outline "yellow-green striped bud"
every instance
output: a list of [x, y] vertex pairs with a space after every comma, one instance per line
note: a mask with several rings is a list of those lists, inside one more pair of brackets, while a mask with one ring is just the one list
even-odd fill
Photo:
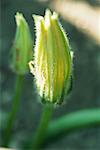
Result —
[[16, 72], [18, 74], [22, 74], [22, 75], [28, 72], [29, 68], [28, 67], [28, 63], [32, 58], [33, 57], [32, 48], [33, 47], [32, 44], [33, 44], [31, 35], [28, 24], [27, 23], [25, 19], [22, 14], [17, 12], [16, 16], [15, 16], [17, 28], [16, 26], [16, 32], [14, 42], [12, 47], [11, 56], [11, 67], [15, 73]]
[[71, 78], [72, 68], [72, 59], [69, 44], [68, 39], [63, 29], [58, 20], [58, 16], [54, 11], [52, 15], [51, 12], [47, 9], [44, 17], [40, 16], [34, 15], [33, 16], [35, 22], [36, 28], [36, 42], [34, 56], [34, 60], [29, 62], [29, 65], [31, 73], [34, 74], [36, 82], [36, 85], [38, 89], [40, 95], [43, 101], [43, 102], [47, 102], [57, 104], [59, 104], [63, 102], [63, 99], [66, 92], [68, 95], [68, 91], [70, 87]]

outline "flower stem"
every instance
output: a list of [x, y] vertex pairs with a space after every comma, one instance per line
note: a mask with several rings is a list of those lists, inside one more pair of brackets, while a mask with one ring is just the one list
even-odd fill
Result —
[[52, 115], [53, 110], [53, 106], [49, 105], [45, 105], [47, 106], [44, 106], [42, 115], [40, 121], [40, 123], [38, 127], [35, 135], [34, 140], [32, 147], [32, 148], [36, 150], [37, 149], [40, 147], [43, 142], [45, 138], [46, 133], [48, 126], [50, 120]]
[[11, 131], [12, 132], [13, 125], [16, 115], [19, 105], [21, 93], [23, 80], [23, 76], [21, 75], [17, 75], [16, 79], [15, 88], [14, 96], [12, 101], [13, 105], [12, 106], [12, 110], [11, 110], [9, 115], [8, 118], [5, 131], [3, 132], [5, 132], [4, 135], [4, 141], [3, 146], [8, 147], [9, 142], [11, 138], [11, 133], [12, 135]]
[[100, 126], [100, 108], [96, 109], [80, 110], [81, 111], [71, 113], [53, 121], [50, 123], [47, 131], [46, 140], [44, 144], [46, 144], [46, 145], [64, 136], [65, 134], [66, 136], [69, 132], [82, 128], [87, 127]]

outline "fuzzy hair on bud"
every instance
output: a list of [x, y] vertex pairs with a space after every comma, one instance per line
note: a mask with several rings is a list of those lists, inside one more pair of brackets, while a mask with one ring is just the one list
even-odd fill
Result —
[[41, 97], [42, 102], [47, 103], [56, 104], [60, 104], [62, 103], [64, 99], [64, 96], [66, 93], [67, 95], [71, 85], [72, 65], [73, 58], [72, 57], [72, 53], [70, 50], [69, 41], [65, 33], [63, 28], [59, 22], [58, 15], [56, 12], [53, 12], [53, 15], [49, 9], [47, 9], [44, 17], [36, 15], [33, 15], [34, 20], [36, 28], [36, 40], [34, 52], [34, 60], [30, 61], [29, 64], [30, 69], [31, 73], [35, 76], [36, 85], [38, 90], [38, 92]]

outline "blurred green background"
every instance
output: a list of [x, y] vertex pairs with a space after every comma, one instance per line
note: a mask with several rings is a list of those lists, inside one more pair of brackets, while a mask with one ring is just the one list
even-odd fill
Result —
[[[73, 25], [68, 22], [67, 20], [63, 20], [62, 16], [60, 14], [60, 19], [63, 26], [69, 38], [71, 47], [74, 52], [74, 70], [73, 68], [74, 75], [74, 82], [71, 96], [66, 98], [67, 103], [55, 109], [52, 119], [58, 118], [63, 115], [72, 112], [83, 109], [90, 108], [96, 108], [100, 107], [100, 47], [98, 43], [94, 40], [79, 30]], [[11, 109], [14, 88], [15, 78], [15, 74], [10, 70], [9, 65], [10, 61], [9, 56], [12, 44], [14, 39], [16, 26], [14, 17], [17, 11], [23, 13], [30, 27], [31, 32], [33, 37], [33, 42], [35, 38], [34, 27], [34, 23], [32, 18], [32, 14], [44, 15], [44, 12], [47, 7], [51, 6], [52, 1], [40, 0], [41, 1], [27, 0], [1, 0], [1, 15], [0, 28], [1, 32], [0, 33], [0, 51], [1, 55], [0, 62], [0, 83], [1, 87], [0, 106], [1, 104], [0, 113], [0, 124], [1, 139], [3, 135], [3, 131], [5, 127], [6, 119]], [[19, 108], [14, 125], [12, 139], [10, 145], [13, 148], [20, 148], [21, 150], [22, 145], [26, 143], [27, 139], [31, 137], [35, 130], [39, 121], [40, 113], [41, 115], [41, 110], [43, 106], [38, 102], [39, 98], [35, 86], [33, 82], [33, 77], [30, 73], [25, 76], [25, 80], [23, 88], [23, 92]], [[53, 143], [49, 143], [45, 149], [53, 149], [76, 150], [100, 150], [100, 127], [93, 128], [83, 129], [71, 133], [65, 136], [57, 141]], [[95, 0], [87, 0], [86, 2], [94, 8], [99, 6], [99, 2]], [[0, 141], [0, 145], [2, 145], [2, 139]]]

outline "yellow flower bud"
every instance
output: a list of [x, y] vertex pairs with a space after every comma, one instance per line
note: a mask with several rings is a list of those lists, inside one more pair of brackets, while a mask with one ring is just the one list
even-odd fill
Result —
[[72, 60], [69, 43], [68, 39], [63, 29], [58, 20], [58, 16], [57, 13], [53, 12], [53, 14], [47, 9], [44, 17], [40, 16], [34, 15], [33, 16], [35, 22], [36, 28], [36, 42], [34, 56], [34, 60], [29, 62], [29, 65], [31, 73], [34, 74], [36, 82], [36, 85], [43, 102], [47, 102], [57, 104], [59, 104], [63, 102], [63, 97], [68, 91], [70, 87], [71, 80], [72, 66]]
[[15, 73], [16, 72], [18, 74], [24, 74], [28, 72], [28, 64], [29, 60], [31, 60], [33, 55], [32, 50], [32, 44], [33, 44], [29, 28], [27, 23], [25, 19], [22, 14], [17, 12], [16, 16], [15, 16], [17, 28], [16, 29], [15, 39], [12, 47], [11, 56], [12, 61], [11, 63], [11, 67]]

